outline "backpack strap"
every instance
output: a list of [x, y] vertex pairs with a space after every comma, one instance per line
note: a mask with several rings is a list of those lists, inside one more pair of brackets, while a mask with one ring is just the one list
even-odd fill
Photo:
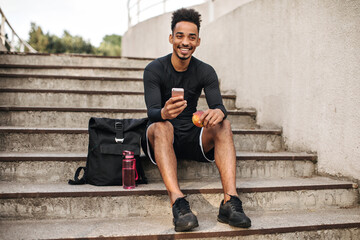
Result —
[[[76, 170], [75, 174], [74, 179], [75, 180], [69, 179], [68, 184], [73, 185], [79, 185], [86, 184], [85, 174], [86, 172], [86, 167], [80, 167]], [[84, 174], [82, 178], [80, 180], [79, 177], [81, 170], [84, 170]]]

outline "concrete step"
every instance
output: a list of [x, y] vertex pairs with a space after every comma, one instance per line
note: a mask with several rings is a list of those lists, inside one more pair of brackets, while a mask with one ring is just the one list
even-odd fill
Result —
[[[124, 119], [127, 118], [143, 118], [147, 116], [146, 109], [123, 109], [115, 108], [117, 109], [103, 108], [72, 108], [66, 107], [62, 108], [56, 107], [0, 107], [0, 126], [36, 127], [47, 127], [70, 128], [87, 127], [90, 117], [100, 117]], [[227, 119], [229, 119], [233, 128], [242, 128], [246, 129], [251, 128], [260, 128], [256, 124], [255, 120], [256, 116], [256, 110], [246, 109], [242, 110], [238, 110], [228, 110], [228, 115]]]
[[6, 64], [0, 64], [0, 74], [18, 74], [25, 75], [23, 74], [34, 75], [45, 75], [68, 76], [76, 76], [103, 77], [112, 77], [135, 78], [142, 78], [143, 74], [144, 68], [117, 67], [78, 66], [69, 66], [47, 65], [28, 65]]
[[[119, 186], [100, 187], [89, 185], [80, 185], [72, 186], [65, 183], [52, 183], [40, 184], [32, 183], [0, 182], [0, 219], [48, 219], [117, 218], [159, 216], [171, 216], [171, 210], [167, 193], [164, 184], [160, 182], [141, 185], [131, 190], [126, 190]], [[355, 207], [358, 202], [357, 185], [351, 182], [340, 181], [322, 177], [307, 178], [257, 179], [237, 179], [237, 184], [239, 195], [242, 200], [245, 212], [250, 211], [285, 211], [298, 209], [305, 210], [313, 210]], [[216, 213], [223, 198], [223, 192], [220, 180], [210, 179], [203, 179], [199, 181], [180, 181], [180, 186], [190, 203], [192, 210], [196, 213]]]
[[[92, 108], [96, 107], [107, 108], [145, 108], [144, 93], [142, 92], [118, 91], [95, 91], [73, 90], [64, 90], [48, 89], [44, 90], [28, 89], [0, 89], [0, 106], [33, 106], [50, 107], [79, 107]], [[226, 109], [235, 109], [235, 95], [223, 95], [223, 102]], [[199, 98], [198, 109], [207, 109], [208, 107], [204, 94]]]
[[[10, 181], [14, 182], [49, 183], [49, 182], [66, 183], [69, 179], [73, 179], [74, 173], [79, 166], [86, 166], [86, 161], [87, 153], [81, 153], [77, 154], [69, 153], [68, 154], [62, 153], [8, 153], [0, 152], [0, 181]], [[242, 152], [237, 152], [237, 177], [242, 178], [270, 178], [293, 177], [310, 177], [314, 175], [315, 171], [316, 155], [303, 153], [292, 153], [288, 152], [272, 153]], [[180, 180], [209, 179], [219, 179], [219, 174], [215, 163], [201, 163], [192, 161], [182, 160], [178, 164], [178, 177]], [[157, 166], [151, 163], [149, 159], [143, 157], [142, 162], [146, 176], [150, 182], [160, 181], [161, 179]]]
[[94, 91], [98, 90], [109, 91], [117, 90], [136, 91], [143, 91], [143, 83], [142, 76], [139, 78], [128, 78], [116, 76], [117, 77], [106, 77], [102, 76], [98, 77], [80, 76], [72, 76], [50, 75], [42, 75], [36, 74], [32, 75], [26, 74], [0, 74], [0, 88], [30, 89], [52, 89], [75, 90], [81, 90]]
[[140, 58], [113, 57], [107, 57], [90, 55], [80, 54], [43, 54], [39, 53], [35, 54], [27, 53], [10, 53], [0, 52], [0, 64], [6, 64], [29, 65], [45, 65], [68, 66], [84, 66], [88, 67], [92, 66], [97, 67], [122, 67], [141, 68], [145, 68], [146, 65], [152, 61], [152, 59]]
[[78, 219], [56, 220], [44, 220], [2, 221], [0, 231], [0, 239], [21, 239], [25, 240], [30, 239], [123, 239], [132, 240], [145, 239], [143, 240], [156, 239], [162, 240], [169, 239], [219, 239], [228, 240], [233, 239], [254, 240], [303, 239], [360, 239], [360, 208], [353, 208], [349, 209], [338, 209], [310, 211], [303, 211], [263, 212], [259, 211], [247, 213], [252, 221], [252, 227], [248, 229], [234, 228], [216, 221], [216, 214], [198, 214], [199, 226], [193, 231], [185, 233], [176, 233], [172, 224], [172, 216], [132, 217], [127, 218], [103, 219]]
[[[0, 152], [62, 152], [67, 153], [72, 152], [77, 153], [86, 152], [88, 147], [88, 132], [87, 128], [38, 128], [16, 127], [0, 127]], [[244, 151], [277, 152], [283, 149], [282, 143], [281, 130], [257, 129], [233, 129], [235, 147], [237, 151]]]

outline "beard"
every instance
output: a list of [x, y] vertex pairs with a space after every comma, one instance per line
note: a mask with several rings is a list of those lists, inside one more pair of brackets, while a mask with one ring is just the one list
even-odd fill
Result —
[[176, 53], [176, 56], [181, 60], [186, 60], [190, 58], [192, 56], [190, 55], [186, 57], [182, 57], [178, 55], [180, 54]]
[[[192, 55], [191, 53], [189, 56], [183, 57], [179, 55], [177, 51], [175, 52], [177, 57], [181, 60], [185, 60], [189, 59]], [[191, 51], [193, 48], [192, 47], [188, 50]], [[182, 46], [177, 47], [180, 49]]]

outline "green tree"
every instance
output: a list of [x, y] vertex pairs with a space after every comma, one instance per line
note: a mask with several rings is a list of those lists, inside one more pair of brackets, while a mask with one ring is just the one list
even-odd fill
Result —
[[83, 40], [83, 38], [79, 36], [72, 36], [69, 32], [65, 30], [63, 35], [61, 39], [61, 42], [65, 49], [66, 49], [65, 52], [68, 53], [84, 53], [93, 54], [95, 53], [95, 49], [91, 44], [90, 42]]
[[100, 44], [99, 48], [95, 48], [89, 41], [85, 41], [81, 36], [72, 36], [69, 32], [65, 30], [61, 38], [55, 35], [48, 33], [44, 34], [40, 26], [38, 26], [34, 23], [31, 23], [31, 29], [29, 33], [29, 44], [35, 49], [40, 52], [45, 53], [71, 53], [94, 54], [106, 56], [121, 56], [121, 36], [113, 34], [114, 35], [106, 35], [103, 39], [102, 43]]
[[66, 48], [65, 47], [61, 41], [61, 38], [60, 38], [55, 35], [51, 35], [48, 33], [47, 32], [47, 36], [49, 40], [49, 42], [47, 48], [48, 53], [64, 53], [66, 52]]
[[121, 56], [121, 44], [122, 36], [114, 34], [110, 35], [106, 35], [100, 45], [98, 49], [97, 47], [97, 54], [105, 56]]
[[62, 38], [60, 38], [55, 35], [51, 35], [50, 33], [44, 34], [40, 26], [38, 26], [34, 23], [31, 23], [31, 29], [29, 33], [29, 44], [38, 51], [44, 53], [81, 53], [94, 54], [96, 50], [91, 44], [90, 42], [86, 41], [80, 36], [72, 36], [69, 32], [65, 30], [63, 34]]
[[46, 35], [44, 35], [42, 30], [41, 27], [32, 22], [31, 25], [31, 29], [29, 33], [29, 39], [28, 43], [35, 49], [39, 52], [43, 52], [41, 53], [47, 52], [48, 38]]

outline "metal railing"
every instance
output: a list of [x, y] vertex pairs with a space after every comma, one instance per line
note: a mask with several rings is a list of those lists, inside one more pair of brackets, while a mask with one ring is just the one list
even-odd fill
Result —
[[[0, 7], [1, 20], [0, 33], [0, 45], [2, 45], [3, 49], [7, 49], [8, 51], [15, 52], [24, 52], [26, 47], [30, 52], [34, 53], [38, 52], [33, 48], [25, 41], [18, 36], [6, 18], [3, 12]], [[8, 34], [7, 27], [11, 33], [11, 40], [8, 39]]]
[[128, 20], [128, 28], [140, 22], [145, 20], [165, 13], [171, 11], [178, 9], [178, 8], [191, 6], [204, 3], [209, 0], [180, 0], [182, 1], [176, 0], [151, 0], [153, 1], [145, 0], [127, 0]]

